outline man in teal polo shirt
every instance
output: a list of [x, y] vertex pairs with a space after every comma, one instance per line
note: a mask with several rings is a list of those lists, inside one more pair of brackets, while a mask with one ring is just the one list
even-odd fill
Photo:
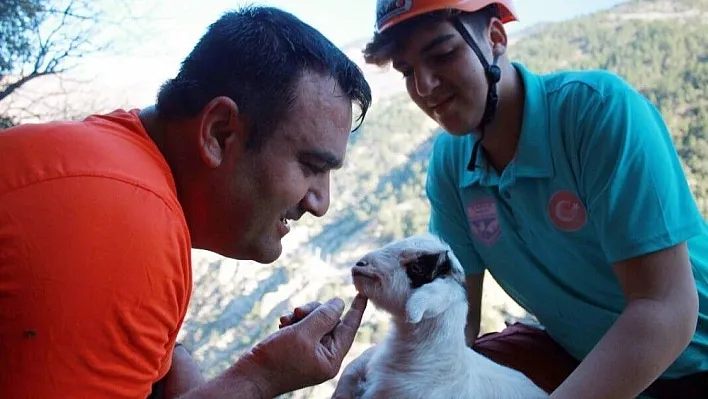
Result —
[[[650, 102], [618, 76], [605, 71], [567, 71], [541, 76], [506, 58], [507, 38], [503, 24], [516, 18], [511, 1], [467, 0], [378, 0], [377, 32], [364, 51], [368, 62], [380, 65], [391, 63], [403, 75], [410, 98], [447, 131], [435, 143], [427, 178], [427, 193], [431, 206], [430, 229], [449, 243], [466, 270], [469, 305], [467, 341], [480, 352], [497, 361], [523, 371], [556, 398], [633, 398], [642, 394], [655, 398], [708, 398], [708, 236], [662, 116]], [[484, 270], [488, 270], [510, 296], [539, 320], [545, 331], [521, 324], [478, 338]], [[355, 377], [362, 376], [364, 355], [347, 368], [335, 396], [344, 397]]]

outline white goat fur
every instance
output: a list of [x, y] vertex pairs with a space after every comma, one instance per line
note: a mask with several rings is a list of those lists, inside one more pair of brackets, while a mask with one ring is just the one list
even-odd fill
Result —
[[[374, 305], [391, 316], [392, 326], [386, 339], [378, 344], [367, 366], [366, 378], [359, 388], [358, 399], [423, 399], [476, 398], [521, 399], [547, 398], [548, 394], [538, 387], [522, 373], [493, 362], [467, 346], [464, 333], [468, 306], [463, 284], [464, 273], [459, 261], [445, 242], [430, 234], [424, 234], [393, 242], [367, 254], [352, 269], [353, 282], [357, 290], [367, 296]], [[414, 289], [403, 265], [424, 253], [448, 254], [452, 271]]]

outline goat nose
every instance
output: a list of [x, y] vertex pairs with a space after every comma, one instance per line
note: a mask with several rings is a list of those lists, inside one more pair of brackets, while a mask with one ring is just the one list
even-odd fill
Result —
[[358, 260], [360, 261], [356, 262], [356, 266], [366, 266], [368, 265], [368, 261], [364, 260]]

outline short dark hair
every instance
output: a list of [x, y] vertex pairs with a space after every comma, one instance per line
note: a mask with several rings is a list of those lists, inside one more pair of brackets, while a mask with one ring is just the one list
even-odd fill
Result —
[[211, 25], [182, 64], [177, 76], [163, 84], [157, 97], [156, 108], [161, 117], [171, 120], [197, 115], [209, 101], [219, 96], [228, 96], [238, 105], [252, 132], [249, 147], [258, 147], [264, 140], [288, 115], [296, 96], [295, 90], [299, 79], [305, 72], [315, 72], [331, 76], [337, 81], [341, 89], [361, 110], [356, 120], [361, 124], [371, 104], [371, 90], [360, 68], [320, 32], [288, 12], [272, 7], [247, 6], [235, 11], [227, 12]]
[[458, 17], [470, 28], [473, 35], [480, 36], [486, 28], [493, 17], [500, 18], [499, 10], [496, 5], [492, 4], [474, 12], [465, 12], [454, 9], [448, 9], [430, 12], [413, 17], [390, 28], [381, 33], [375, 33], [371, 41], [367, 43], [363, 51], [364, 58], [367, 63], [385, 67], [390, 62], [394, 50], [399, 47], [399, 43], [404, 40], [415, 30], [425, 25], [444, 21], [448, 21], [454, 17]]

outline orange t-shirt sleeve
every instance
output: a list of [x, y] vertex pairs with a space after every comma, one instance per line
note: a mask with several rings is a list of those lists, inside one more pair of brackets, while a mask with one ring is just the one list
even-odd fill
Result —
[[189, 237], [183, 219], [177, 209], [154, 192], [130, 183], [106, 177], [76, 176], [43, 181], [7, 193], [0, 198], [0, 240], [3, 250], [0, 254], [0, 398], [146, 398], [154, 382], [163, 376], [170, 367], [172, 348], [186, 311], [191, 290], [190, 251]]

